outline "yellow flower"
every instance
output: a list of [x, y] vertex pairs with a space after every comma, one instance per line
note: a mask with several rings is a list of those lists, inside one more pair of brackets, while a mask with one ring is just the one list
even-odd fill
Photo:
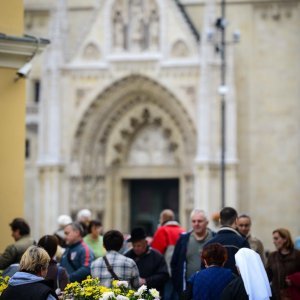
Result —
[[159, 293], [155, 289], [151, 289], [148, 291], [145, 285], [139, 288], [137, 292], [134, 290], [128, 288], [128, 283], [124, 281], [120, 281], [114, 280], [112, 283], [112, 288], [108, 288], [100, 285], [100, 282], [98, 278], [92, 278], [89, 276], [84, 280], [80, 283], [76, 282], [70, 283], [66, 286], [64, 293], [64, 300], [71, 298], [75, 300], [87, 300], [112, 299], [121, 299], [136, 300], [141, 297], [149, 300], [154, 299], [159, 299]]

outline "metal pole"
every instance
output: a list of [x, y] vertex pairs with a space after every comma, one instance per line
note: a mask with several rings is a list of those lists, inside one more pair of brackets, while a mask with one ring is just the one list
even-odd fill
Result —
[[[221, 97], [221, 207], [223, 208], [226, 203], [226, 176], [225, 171], [226, 167], [225, 164], [226, 142], [226, 105], [225, 96], [226, 92], [224, 90]], [[226, 32], [225, 9], [226, 4], [224, 0], [222, 0], [221, 3], [221, 45], [220, 49], [221, 57], [221, 86], [224, 87], [226, 86]]]

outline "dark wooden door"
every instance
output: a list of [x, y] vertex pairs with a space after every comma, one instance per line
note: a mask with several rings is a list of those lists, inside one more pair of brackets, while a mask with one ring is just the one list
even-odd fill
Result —
[[131, 229], [135, 227], [143, 227], [148, 235], [153, 235], [158, 225], [160, 212], [164, 209], [168, 208], [173, 210], [178, 217], [179, 197], [179, 183], [178, 179], [162, 179], [160, 180], [134, 180], [130, 181], [130, 212], [131, 210], [130, 221]]

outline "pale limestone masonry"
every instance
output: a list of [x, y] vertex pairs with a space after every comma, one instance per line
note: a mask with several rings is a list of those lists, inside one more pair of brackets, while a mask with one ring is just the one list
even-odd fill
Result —
[[[208, 0], [181, 0], [182, 8], [173, 0], [112, 0], [66, 1], [26, 0], [25, 23], [26, 33], [51, 38], [52, 44], [42, 57], [36, 57], [28, 83], [27, 134], [31, 147], [31, 154], [26, 163], [26, 212], [36, 238], [56, 230], [56, 217], [61, 213], [75, 214], [78, 209], [87, 207], [103, 219], [105, 230], [114, 227], [126, 232], [130, 230], [130, 199], [129, 188], [131, 180], [177, 178], [179, 183], [179, 221], [188, 229], [190, 211], [195, 207], [204, 208], [210, 215], [220, 209], [220, 96], [217, 91], [220, 81], [220, 59], [207, 35], [215, 30], [214, 22], [220, 15], [220, 1]], [[227, 0], [226, 12], [228, 21], [227, 40], [232, 40], [232, 34], [237, 28], [242, 35], [239, 44], [229, 44], [227, 48], [227, 83], [229, 90], [226, 100], [226, 204], [235, 206], [239, 212], [249, 213], [253, 219], [253, 233], [264, 241], [266, 248], [273, 250], [271, 231], [278, 227], [288, 227], [295, 238], [300, 235], [300, 34], [300, 1]], [[39, 104], [34, 102], [34, 82], [41, 80], [41, 95]]]

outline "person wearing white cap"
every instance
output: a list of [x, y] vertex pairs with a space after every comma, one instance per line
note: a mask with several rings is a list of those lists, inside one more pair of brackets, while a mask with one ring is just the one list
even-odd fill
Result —
[[253, 300], [265, 300], [269, 299], [272, 295], [270, 286], [266, 272], [264, 266], [260, 257], [254, 250], [246, 248], [241, 248], [235, 255], [236, 265], [241, 276], [238, 277], [231, 282], [223, 291], [221, 296], [221, 300], [242, 300], [246, 299]]
[[58, 228], [54, 233], [54, 235], [58, 238], [59, 244], [59, 246], [65, 248], [66, 246], [64, 238], [65, 238], [64, 231], [64, 227], [69, 224], [72, 223], [72, 220], [70, 216], [68, 215], [63, 214], [63, 215], [58, 216], [57, 220]]
[[88, 209], [82, 209], [78, 211], [77, 216], [77, 222], [79, 222], [82, 226], [84, 231], [83, 233], [83, 237], [87, 235], [88, 233], [88, 228], [89, 224], [92, 219], [92, 212]]

